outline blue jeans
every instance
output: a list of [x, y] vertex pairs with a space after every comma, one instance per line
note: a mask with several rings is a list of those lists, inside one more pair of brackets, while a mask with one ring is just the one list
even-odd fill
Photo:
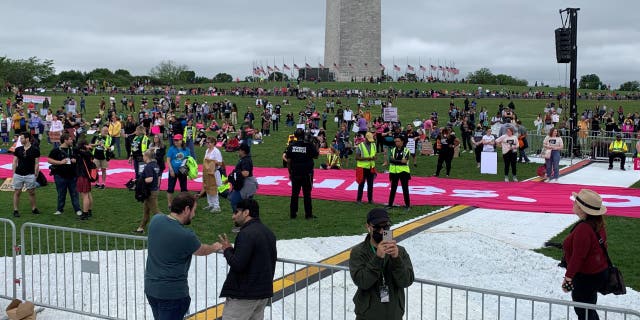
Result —
[[57, 211], [63, 212], [65, 206], [67, 191], [68, 189], [70, 196], [71, 200], [74, 211], [80, 211], [81, 209], [79, 202], [79, 195], [76, 188], [77, 177], [69, 178], [64, 178], [58, 175], [54, 175], [54, 180], [56, 185], [57, 195]]
[[240, 192], [240, 191], [233, 190], [229, 196], [230, 204], [231, 202], [232, 211], [235, 212], [236, 210], [237, 205], [242, 199]]
[[194, 145], [194, 141], [191, 139], [187, 139], [186, 144], [186, 148], [189, 149], [190, 153], [191, 156], [195, 159], [196, 157]]
[[560, 151], [558, 150], [552, 150], [551, 152], [551, 156], [549, 159], [545, 159], [546, 172], [548, 180], [549, 179], [558, 179], [559, 175], [559, 171]]
[[115, 150], [117, 150], [117, 157], [120, 158], [121, 156], [120, 138], [121, 137], [112, 137], [112, 145], [113, 145]]
[[155, 320], [174, 320], [183, 319], [189, 308], [191, 300], [189, 296], [183, 298], [177, 299], [159, 299], [146, 295], [147, 299], [152, 310], [152, 313]]

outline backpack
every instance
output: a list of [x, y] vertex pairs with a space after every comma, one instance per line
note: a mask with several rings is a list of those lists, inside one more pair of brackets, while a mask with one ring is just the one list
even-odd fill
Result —
[[136, 180], [135, 181], [135, 190], [134, 188], [135, 193], [134, 196], [137, 201], [142, 202], [149, 198], [151, 192], [150, 189], [145, 181], [145, 180], [146, 179], [141, 177]]

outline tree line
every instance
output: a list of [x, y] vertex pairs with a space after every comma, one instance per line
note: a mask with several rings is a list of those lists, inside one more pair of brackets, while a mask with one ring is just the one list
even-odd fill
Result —
[[[179, 64], [171, 60], [162, 61], [151, 69], [147, 75], [132, 75], [128, 70], [120, 69], [112, 71], [107, 68], [97, 68], [88, 72], [76, 70], [62, 71], [56, 74], [53, 60], [42, 60], [36, 57], [32, 57], [25, 59], [12, 59], [5, 57], [0, 57], [0, 82], [6, 87], [14, 86], [33, 87], [52, 87], [62, 83], [74, 86], [84, 86], [91, 82], [95, 85], [101, 86], [105, 84], [112, 86], [125, 87], [135, 84], [141, 84], [159, 85], [185, 83], [199, 84], [204, 83], [227, 83], [233, 81], [233, 77], [226, 73], [218, 73], [212, 78], [199, 76], [186, 65]], [[476, 71], [468, 73], [466, 83], [518, 86], [528, 86], [528, 81], [504, 74], [493, 74], [489, 68], [482, 68]], [[612, 90], [604, 84], [596, 74], [582, 75], [579, 84], [579, 89]], [[640, 91], [640, 81], [628, 81], [620, 85], [618, 90], [625, 91]], [[269, 80], [288, 80], [288, 76], [278, 72], [269, 74]], [[254, 76], [244, 77], [244, 81], [258, 81]]]

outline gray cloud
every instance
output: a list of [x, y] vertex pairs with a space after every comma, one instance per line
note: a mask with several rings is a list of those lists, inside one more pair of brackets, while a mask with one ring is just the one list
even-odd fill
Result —
[[[129, 69], [133, 74], [145, 74], [160, 61], [169, 59], [187, 65], [199, 75], [210, 77], [222, 71], [242, 78], [250, 73], [253, 62], [281, 66], [283, 61], [288, 64], [322, 63], [324, 46], [325, 2], [281, 0], [265, 1], [197, 1], [178, 2], [165, 0], [155, 1], [40, 1], [34, 2], [9, 0], [3, 4], [3, 31], [0, 35], [0, 54], [13, 58], [39, 57], [54, 60], [57, 71], [73, 69], [87, 71], [100, 67]], [[560, 26], [559, 8], [580, 6], [578, 22], [579, 51], [578, 74], [597, 73], [603, 81], [616, 87], [624, 81], [637, 80], [640, 69], [639, 43], [640, 29], [634, 13], [640, 9], [640, 1], [625, 1], [623, 10], [609, 3], [594, 0], [572, 1], [543, 0], [538, 1], [491, 0], [480, 2], [472, 0], [434, 1], [407, 0], [403, 1], [382, 1], [382, 61], [390, 71], [394, 62], [400, 66], [454, 63], [463, 76], [482, 67], [488, 67], [495, 73], [504, 73], [533, 82], [540, 81], [554, 85], [566, 83], [565, 66], [556, 64], [553, 30]]]

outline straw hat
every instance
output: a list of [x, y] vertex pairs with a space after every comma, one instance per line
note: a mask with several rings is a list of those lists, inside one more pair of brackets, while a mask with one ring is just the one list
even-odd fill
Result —
[[571, 193], [575, 200], [575, 204], [579, 206], [582, 211], [589, 215], [596, 216], [604, 215], [608, 209], [602, 204], [602, 199], [600, 195], [592, 190], [587, 189], [583, 189], [578, 193]]

